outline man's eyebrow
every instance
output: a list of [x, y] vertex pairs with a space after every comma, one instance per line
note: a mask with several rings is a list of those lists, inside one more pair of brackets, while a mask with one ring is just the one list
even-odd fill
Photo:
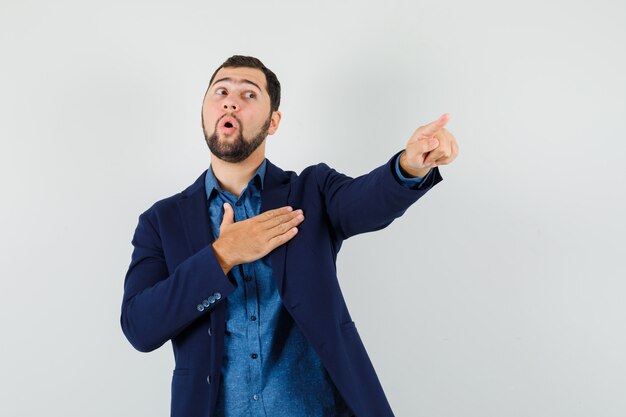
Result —
[[213, 83], [213, 85], [214, 85], [220, 82], [225, 81], [232, 82], [238, 84], [250, 84], [256, 87], [259, 91], [260, 92], [262, 91], [260, 87], [255, 83], [247, 79], [235, 80], [229, 77], [225, 77], [218, 80]]

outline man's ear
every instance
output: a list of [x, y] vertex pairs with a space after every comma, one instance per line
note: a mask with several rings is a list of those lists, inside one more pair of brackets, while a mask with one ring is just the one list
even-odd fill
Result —
[[281, 112], [277, 110], [278, 111], [273, 111], [271, 118], [270, 125], [268, 129], [268, 135], [273, 135], [276, 131], [278, 128], [281, 118]]

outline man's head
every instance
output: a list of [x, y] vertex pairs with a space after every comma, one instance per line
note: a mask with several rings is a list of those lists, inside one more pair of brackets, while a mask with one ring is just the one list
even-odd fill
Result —
[[[263, 65], [261, 61], [253, 57], [234, 55], [226, 60], [212, 75], [203, 103], [201, 116], [204, 135], [210, 150], [215, 156], [225, 161], [235, 163], [245, 160], [262, 145], [267, 135], [275, 134], [282, 116], [278, 110], [280, 103], [280, 84], [275, 74]], [[257, 151], [264, 152], [264, 146]]]

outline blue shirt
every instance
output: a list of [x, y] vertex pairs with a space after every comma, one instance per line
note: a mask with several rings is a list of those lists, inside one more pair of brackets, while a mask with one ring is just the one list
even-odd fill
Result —
[[[353, 416], [314, 350], [282, 303], [273, 278], [269, 254], [259, 260], [235, 266], [231, 271], [237, 283], [237, 288], [226, 300], [226, 327], [224, 343], [224, 352], [216, 411], [217, 417], [348, 417]], [[210, 166], [205, 177], [205, 185], [213, 237], [217, 239], [224, 212], [223, 206], [227, 201], [234, 210], [235, 223], [260, 214], [261, 200], [266, 164], [266, 158], [239, 197], [227, 191], [222, 190]], [[405, 178], [399, 170], [399, 156], [395, 164], [395, 172], [400, 183], [407, 187], [418, 188], [424, 180], [418, 178]]]

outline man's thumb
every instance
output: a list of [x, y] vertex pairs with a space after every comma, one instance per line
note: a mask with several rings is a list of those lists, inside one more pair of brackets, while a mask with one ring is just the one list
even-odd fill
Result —
[[230, 203], [224, 203], [223, 207], [224, 209], [224, 213], [222, 221], [221, 226], [226, 225], [233, 224], [234, 222], [234, 213], [232, 207], [228, 204]]

